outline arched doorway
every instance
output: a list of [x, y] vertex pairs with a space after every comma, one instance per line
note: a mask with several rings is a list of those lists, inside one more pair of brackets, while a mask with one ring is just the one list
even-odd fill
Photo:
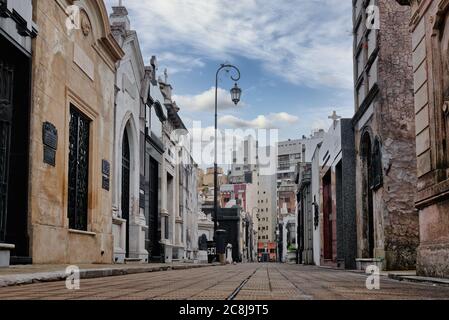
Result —
[[365, 245], [364, 244], [363, 254], [364, 258], [374, 258], [374, 223], [373, 200], [373, 188], [372, 190], [373, 182], [372, 159], [372, 140], [369, 133], [365, 132], [362, 137], [361, 152], [363, 167], [362, 173], [363, 175], [362, 179], [363, 187], [363, 209], [362, 213], [363, 223], [363, 238]]
[[31, 61], [30, 57], [17, 47], [7, 38], [0, 34], [0, 155], [0, 243], [6, 243], [16, 245], [11, 252], [10, 264], [17, 264], [32, 263], [29, 252], [28, 215], [29, 158], [30, 126], [30, 91], [26, 88], [30, 88]]
[[324, 176], [322, 180], [323, 192], [323, 248], [323, 257], [325, 262], [332, 262], [333, 258], [334, 249], [333, 244], [333, 223], [332, 214], [333, 210], [332, 185], [332, 180], [331, 171], [329, 170]]
[[122, 178], [121, 199], [122, 219], [126, 219], [126, 257], [129, 258], [129, 248], [130, 210], [130, 148], [127, 130], [126, 128], [123, 136], [122, 151]]

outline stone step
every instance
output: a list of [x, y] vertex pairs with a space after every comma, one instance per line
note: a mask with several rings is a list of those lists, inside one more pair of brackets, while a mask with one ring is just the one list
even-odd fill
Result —
[[11, 244], [1, 243], [0, 244], [0, 267], [8, 267], [10, 264], [10, 251], [14, 250], [15, 248], [15, 246]]
[[136, 258], [125, 258], [124, 262], [126, 263], [124, 264], [142, 264], [144, 261], [142, 259]]

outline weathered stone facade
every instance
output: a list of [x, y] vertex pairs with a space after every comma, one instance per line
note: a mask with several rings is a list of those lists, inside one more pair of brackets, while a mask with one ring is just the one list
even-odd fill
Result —
[[[30, 178], [29, 210], [28, 225], [30, 232], [30, 246], [33, 263], [111, 263], [113, 259], [112, 224], [111, 212], [112, 196], [108, 185], [114, 177], [110, 171], [113, 155], [114, 102], [115, 64], [123, 57], [123, 52], [112, 36], [106, 9], [102, 1], [83, 0], [76, 2], [79, 13], [79, 23], [68, 29], [70, 21], [67, 9], [75, 3], [67, 0], [55, 1], [33, 1], [33, 16], [41, 32], [33, 42], [33, 95], [31, 115]], [[44, 163], [43, 122], [53, 123], [58, 135], [54, 166]], [[71, 128], [75, 127], [87, 137], [81, 146], [78, 141], [74, 141]], [[78, 158], [78, 168], [75, 160], [70, 162], [75, 144], [83, 151], [82, 159]], [[72, 192], [87, 192], [82, 204], [79, 200], [69, 199]], [[83, 176], [74, 173], [71, 169], [78, 171], [80, 162], [84, 163]], [[85, 216], [80, 210], [86, 208]], [[78, 18], [75, 10], [74, 21]]]
[[417, 271], [419, 275], [439, 277], [449, 277], [449, 154], [448, 150], [449, 132], [449, 28], [449, 0], [428, 0], [418, 1], [397, 0], [401, 4], [411, 6], [411, 16], [410, 29], [412, 33], [412, 42], [409, 48], [413, 53], [414, 89], [415, 98], [418, 187], [416, 199], [416, 205], [420, 212], [420, 245], [418, 251]]
[[143, 96], [148, 90], [142, 90], [143, 85], [149, 85], [145, 80], [145, 67], [136, 31], [131, 30], [127, 9], [122, 6], [112, 8], [113, 12], [110, 16], [111, 29], [115, 38], [125, 54], [118, 64], [116, 80], [115, 106], [114, 115], [115, 120], [114, 131], [114, 166], [113, 201], [112, 214], [113, 218], [114, 262], [123, 262], [127, 259], [131, 259], [144, 262], [148, 262], [148, 252], [145, 248], [145, 234], [148, 228], [145, 216], [143, 201], [139, 201], [144, 190], [140, 189], [140, 177], [143, 170], [141, 165], [142, 161], [141, 139], [143, 139], [145, 130], [145, 103], [148, 96]]
[[418, 223], [418, 214], [413, 204], [416, 184], [415, 129], [413, 101], [413, 80], [412, 59], [410, 51], [411, 37], [408, 31], [408, 23], [409, 9], [389, 0], [380, 0], [372, 2], [377, 5], [379, 16], [375, 15], [375, 22], [379, 22], [379, 27], [367, 24], [367, 1], [358, 0], [353, 2], [354, 12], [354, 29], [355, 97], [356, 111], [353, 121], [355, 134], [356, 160], [357, 235], [359, 267], [365, 262], [377, 263], [385, 269], [414, 269], [416, 261], [416, 248], [419, 242]]

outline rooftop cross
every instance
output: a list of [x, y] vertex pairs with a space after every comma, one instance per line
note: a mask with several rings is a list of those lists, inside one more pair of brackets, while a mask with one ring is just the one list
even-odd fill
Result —
[[338, 120], [342, 118], [341, 116], [338, 116], [336, 110], [335, 112], [334, 110], [332, 115], [328, 117], [329, 119], [333, 120], [334, 126], [334, 128]]

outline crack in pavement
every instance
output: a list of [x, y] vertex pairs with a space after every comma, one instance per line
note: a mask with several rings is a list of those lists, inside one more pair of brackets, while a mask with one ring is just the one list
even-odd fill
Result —
[[242, 281], [242, 282], [226, 300], [234, 300], [241, 290], [251, 278], [252, 277], [253, 277], [260, 268], [261, 267], [258, 267], [248, 277]]

